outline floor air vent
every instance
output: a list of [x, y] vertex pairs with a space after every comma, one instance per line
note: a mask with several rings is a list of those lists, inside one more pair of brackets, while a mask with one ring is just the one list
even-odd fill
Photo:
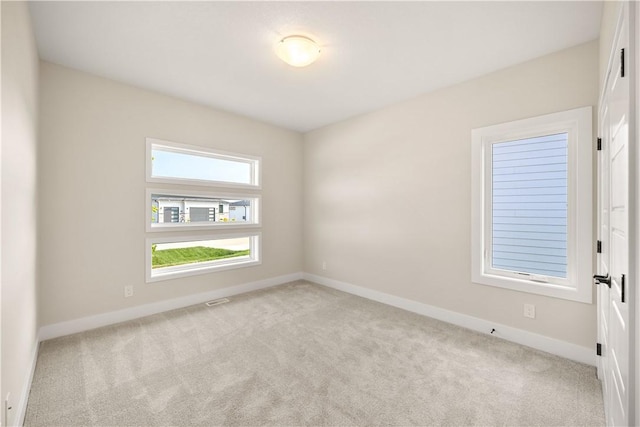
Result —
[[230, 300], [227, 298], [222, 298], [220, 299], [212, 300], [205, 303], [205, 305], [209, 306], [210, 307], [220, 305], [226, 303], [228, 303]]

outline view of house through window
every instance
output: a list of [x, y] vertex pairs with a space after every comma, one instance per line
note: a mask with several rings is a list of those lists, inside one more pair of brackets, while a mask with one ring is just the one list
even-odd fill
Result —
[[201, 223], [253, 223], [253, 201], [248, 199], [218, 198], [162, 194], [151, 194], [151, 203], [152, 207], [151, 224], [170, 223], [188, 223], [192, 222]]
[[588, 106], [479, 128], [472, 130], [472, 253], [472, 282], [588, 303], [592, 300], [591, 280], [592, 270], [592, 107]]
[[567, 235], [568, 189], [567, 184], [568, 162], [568, 133], [562, 133], [525, 139], [495, 143], [491, 145], [492, 155], [492, 268], [563, 278], [567, 278]]

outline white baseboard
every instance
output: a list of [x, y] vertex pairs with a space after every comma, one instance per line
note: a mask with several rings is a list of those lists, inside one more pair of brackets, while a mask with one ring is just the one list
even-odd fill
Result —
[[39, 333], [39, 339], [42, 341], [54, 338], [118, 323], [196, 304], [219, 298], [227, 297], [274, 286], [302, 279], [303, 273], [290, 274], [224, 288], [211, 291], [143, 305], [73, 320], [62, 322], [41, 327]]
[[[413, 312], [483, 333], [490, 333], [491, 329], [496, 329], [493, 335], [510, 341], [583, 363], [596, 366], [595, 350], [574, 344], [504, 325], [429, 305], [351, 284], [307, 273], [294, 273], [281, 276], [173, 299], [58, 323], [41, 327], [39, 333], [39, 340], [41, 341], [92, 329], [192, 305], [219, 298], [226, 297], [274, 286], [293, 281], [303, 279], [355, 295]], [[38, 350], [36, 346], [33, 363], [34, 368]], [[26, 399], [23, 395], [25, 407], [20, 409], [26, 409]]]
[[589, 365], [596, 366], [595, 350], [581, 346], [534, 333], [444, 309], [351, 284], [307, 273], [303, 273], [303, 278], [309, 281], [358, 296], [399, 308], [446, 322], [482, 333], [490, 334], [491, 329], [495, 329], [493, 335], [509, 341], [530, 347]]
[[36, 337], [36, 341], [33, 348], [31, 356], [29, 372], [27, 374], [19, 401], [15, 409], [16, 416], [14, 419], [14, 426], [23, 426], [25, 419], [28, 400], [35, 371], [38, 354], [39, 344], [39, 337]]

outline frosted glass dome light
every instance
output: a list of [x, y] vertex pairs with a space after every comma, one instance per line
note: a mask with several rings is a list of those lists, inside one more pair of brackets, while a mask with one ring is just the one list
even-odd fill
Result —
[[286, 63], [295, 67], [302, 67], [307, 66], [316, 61], [320, 54], [320, 48], [311, 38], [294, 35], [283, 38], [278, 44], [276, 50], [278, 56]]

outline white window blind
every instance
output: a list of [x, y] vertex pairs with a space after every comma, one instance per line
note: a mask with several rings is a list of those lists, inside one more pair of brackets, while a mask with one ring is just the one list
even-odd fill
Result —
[[567, 278], [567, 213], [568, 133], [558, 134], [492, 144], [492, 268], [538, 275]]

